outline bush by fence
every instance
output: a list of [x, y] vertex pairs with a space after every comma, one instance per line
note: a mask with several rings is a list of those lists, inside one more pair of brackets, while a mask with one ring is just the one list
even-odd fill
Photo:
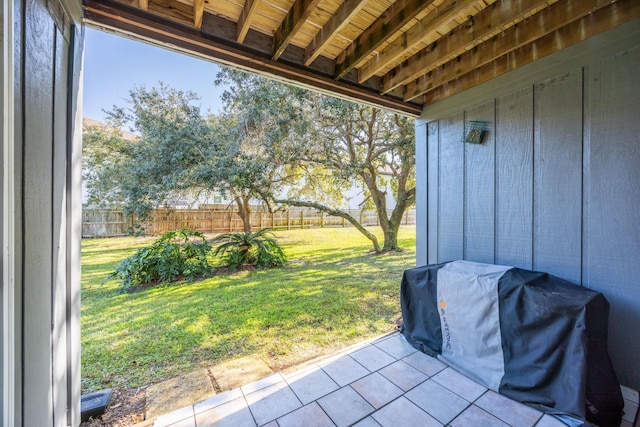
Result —
[[[221, 233], [239, 231], [243, 231], [243, 223], [237, 212], [233, 211], [194, 209], [157, 209], [152, 213], [150, 220], [142, 224], [146, 235], [160, 235], [172, 230], [180, 229], [185, 227], [195, 231], [204, 232]], [[263, 228], [280, 229], [305, 228], [341, 227], [352, 226], [349, 222], [339, 217], [331, 216], [314, 210], [294, 208], [288, 210], [273, 212], [254, 211], [251, 215], [252, 230], [258, 230]], [[82, 228], [82, 238], [95, 237], [113, 237], [127, 235], [128, 231], [133, 224], [140, 224], [134, 216], [127, 218], [121, 210], [84, 209], [83, 213]], [[355, 217], [365, 226], [372, 226], [379, 225], [376, 211], [348, 210], [349, 214]], [[410, 209], [404, 213], [402, 224], [415, 224], [415, 209]]]

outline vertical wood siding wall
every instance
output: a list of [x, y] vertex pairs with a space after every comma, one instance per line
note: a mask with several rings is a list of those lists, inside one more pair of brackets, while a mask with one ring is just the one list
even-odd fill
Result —
[[[82, 29], [76, 25], [80, 4], [75, 0], [15, 0], [14, 5], [15, 38], [14, 69], [14, 138], [10, 143], [13, 148], [15, 169], [10, 171], [15, 184], [14, 217], [15, 241], [9, 243], [15, 274], [15, 315], [12, 348], [15, 355], [15, 383], [11, 393], [15, 404], [12, 416], [14, 426], [66, 426], [79, 424], [80, 395], [79, 358], [79, 286], [80, 192], [79, 183], [80, 149], [78, 112], [80, 88]], [[75, 22], [62, 3], [75, 7]]]
[[[547, 272], [604, 293], [611, 305], [610, 322], [610, 351], [621, 382], [637, 389], [640, 385], [640, 267], [640, 60], [640, 47], [636, 47], [497, 98], [488, 97], [481, 105], [462, 105], [458, 112], [418, 127], [417, 143], [426, 139], [426, 146], [416, 151], [426, 165], [417, 175], [427, 180], [426, 199], [418, 208], [427, 211], [417, 229], [427, 236], [423, 257], [429, 264], [459, 259], [510, 265]], [[486, 120], [491, 126], [481, 145], [462, 143], [465, 121]]]

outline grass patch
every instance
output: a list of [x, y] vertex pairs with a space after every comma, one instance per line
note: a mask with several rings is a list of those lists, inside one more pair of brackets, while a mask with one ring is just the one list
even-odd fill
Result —
[[289, 259], [288, 265], [280, 269], [244, 271], [189, 283], [162, 285], [131, 294], [119, 294], [117, 281], [102, 282], [121, 260], [154, 240], [147, 238], [119, 238], [82, 240], [82, 393], [106, 387], [137, 387], [154, 383], [204, 367], [249, 354], [256, 354], [277, 370], [392, 330], [400, 314], [399, 288], [402, 271], [415, 265], [415, 227], [401, 228], [399, 244], [405, 250], [376, 256], [369, 253], [372, 245], [354, 228], [339, 228], [281, 231], [275, 233]]

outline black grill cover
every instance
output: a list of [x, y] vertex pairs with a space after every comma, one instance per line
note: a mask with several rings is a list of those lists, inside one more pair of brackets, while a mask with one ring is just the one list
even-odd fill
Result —
[[[401, 285], [402, 333], [413, 346], [425, 353], [443, 359], [448, 364], [507, 397], [533, 406], [549, 414], [567, 416], [579, 423], [585, 420], [603, 426], [618, 426], [621, 422], [623, 401], [619, 385], [607, 351], [607, 328], [609, 305], [602, 294], [573, 284], [549, 274], [507, 267], [492, 274], [485, 274], [490, 265], [458, 261], [451, 263], [424, 266], [405, 271]], [[498, 343], [494, 351], [484, 354], [472, 351], [493, 340]], [[455, 325], [464, 325], [475, 333], [466, 334]], [[459, 283], [450, 279], [460, 273]], [[443, 356], [443, 329], [446, 343]], [[457, 301], [453, 306], [448, 300]], [[479, 322], [468, 319], [484, 319]]]

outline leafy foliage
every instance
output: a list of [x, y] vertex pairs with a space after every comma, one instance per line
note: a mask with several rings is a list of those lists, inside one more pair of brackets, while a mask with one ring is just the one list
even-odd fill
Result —
[[[215, 188], [220, 179], [220, 173], [211, 174], [216, 168], [209, 168], [208, 174], [198, 173], [194, 165], [216, 165], [218, 146], [211, 128], [196, 103], [199, 99], [195, 93], [180, 91], [161, 84], [157, 87], [148, 88], [143, 85], [130, 90], [127, 107], [115, 107], [108, 112], [110, 128], [85, 131], [83, 157], [87, 159], [84, 172], [90, 200], [100, 205], [102, 201], [122, 205], [126, 214], [134, 214], [144, 220], [153, 208], [183, 199], [187, 193], [195, 194]], [[134, 139], [123, 138], [120, 129], [127, 126], [138, 136]]]
[[[260, 140], [277, 173], [270, 181], [280, 183], [278, 188], [270, 188], [265, 197], [276, 203], [308, 207], [345, 218], [372, 241], [376, 252], [398, 249], [397, 234], [404, 213], [415, 201], [415, 149], [413, 119], [340, 99], [326, 97], [259, 77], [232, 70], [223, 70], [217, 77], [229, 85], [224, 97], [226, 111], [235, 113], [238, 132], [246, 140]], [[344, 190], [356, 186], [365, 195], [361, 208], [375, 208], [384, 236], [384, 242], [381, 248], [376, 236], [340, 207], [345, 206]], [[392, 209], [387, 206], [387, 193], [392, 193], [396, 204]]]
[[[274, 204], [311, 207], [329, 214], [340, 216], [352, 224], [372, 242], [376, 252], [398, 249], [397, 234], [404, 213], [415, 201], [415, 166], [413, 121], [409, 118], [370, 107], [332, 98], [230, 69], [223, 69], [217, 76], [217, 84], [223, 83], [228, 87], [223, 96], [224, 110], [216, 115], [204, 115], [194, 103], [198, 99], [195, 94], [168, 88], [162, 85], [158, 88], [137, 88], [131, 91], [128, 108], [115, 108], [110, 114], [113, 123], [131, 123], [140, 140], [130, 142], [103, 134], [108, 150], [116, 155], [106, 155], [100, 143], [90, 144], [98, 167], [88, 177], [88, 187], [92, 200], [120, 198], [126, 211], [142, 218], [153, 207], [192, 195], [217, 192], [229, 197], [236, 204], [246, 232], [251, 230], [251, 203], [261, 199], [271, 209]], [[381, 246], [376, 236], [343, 208], [349, 204], [344, 193], [355, 186], [364, 197], [361, 208], [375, 207], [385, 237]], [[390, 210], [386, 204], [390, 192], [396, 205]]]
[[121, 292], [127, 292], [136, 287], [163, 282], [170, 282], [180, 279], [193, 280], [199, 277], [204, 277], [210, 274], [212, 270], [208, 260], [211, 249], [210, 245], [202, 234], [186, 229], [169, 232], [160, 237], [152, 245], [138, 249], [135, 254], [123, 260], [109, 276], [106, 280], [114, 278], [121, 281]]
[[222, 255], [224, 263], [232, 270], [236, 270], [239, 266], [248, 264], [253, 265], [259, 268], [267, 268], [283, 266], [286, 262], [286, 256], [283, 250], [268, 229], [262, 229], [256, 232], [232, 233], [222, 234], [213, 239], [213, 243], [217, 243], [221, 244], [214, 250], [214, 255]]

